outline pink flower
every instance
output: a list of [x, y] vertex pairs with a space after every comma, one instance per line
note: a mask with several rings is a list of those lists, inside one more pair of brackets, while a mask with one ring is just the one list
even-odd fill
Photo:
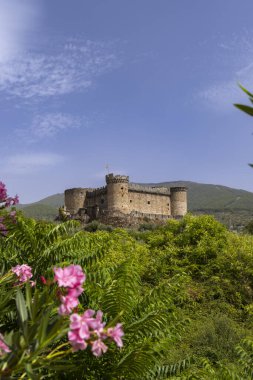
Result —
[[[104, 332], [105, 322], [102, 322], [102, 318], [103, 314], [102, 311], [98, 310], [97, 313], [96, 318], [88, 318], [86, 319], [89, 326], [98, 337], [101, 338], [105, 337]], [[85, 314], [87, 311], [83, 314], [85, 315]]]
[[123, 343], [121, 337], [124, 336], [124, 333], [122, 329], [122, 325], [123, 324], [119, 323], [113, 328], [108, 328], [107, 332], [107, 336], [114, 340], [118, 347], [122, 347], [123, 345]]
[[73, 288], [80, 288], [86, 278], [84, 272], [83, 274], [82, 268], [78, 265], [70, 265], [70, 266], [63, 268], [54, 268], [55, 278], [54, 276], [55, 281], [57, 281], [59, 286]]
[[0, 356], [2, 356], [6, 353], [7, 353], [11, 352], [10, 348], [4, 343], [4, 338], [2, 334], [0, 332]]
[[18, 265], [12, 268], [12, 272], [16, 274], [18, 278], [20, 283], [23, 283], [27, 281], [33, 276], [31, 271], [31, 267], [25, 264], [21, 264], [23, 265]]
[[84, 317], [85, 316], [81, 316], [75, 313], [71, 315], [70, 320], [70, 329], [75, 331], [77, 332], [79, 337], [83, 339], [88, 339], [90, 338], [90, 334], [89, 327]]
[[4, 183], [0, 181], [0, 203], [6, 200], [7, 196], [7, 192], [6, 187]]
[[79, 303], [78, 298], [72, 297], [68, 295], [66, 296], [61, 296], [61, 298], [60, 298], [62, 303], [59, 308], [58, 311], [60, 315], [66, 315], [71, 313], [72, 309], [76, 307]]
[[80, 337], [77, 330], [73, 330], [75, 331], [69, 331], [68, 334], [68, 338], [73, 348], [73, 351], [84, 350], [87, 348], [87, 343], [81, 338]]
[[99, 339], [93, 342], [92, 343], [92, 352], [94, 356], [99, 357], [104, 353], [106, 352], [108, 348], [103, 342], [101, 339]]
[[72, 297], [78, 297], [83, 292], [83, 288], [80, 286], [75, 287], [77, 288], [69, 288], [68, 291], [68, 295]]

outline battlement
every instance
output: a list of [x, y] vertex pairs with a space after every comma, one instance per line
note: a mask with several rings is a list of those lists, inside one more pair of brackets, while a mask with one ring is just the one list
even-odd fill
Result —
[[113, 173], [109, 173], [111, 174], [106, 175], [106, 182], [107, 184], [112, 183], [129, 183], [129, 176], [121, 175], [114, 175]]
[[105, 186], [100, 188], [94, 189], [92, 189], [92, 191], [87, 192], [87, 198], [90, 198], [95, 197], [101, 195], [105, 195], [107, 192], [107, 187]]
[[176, 187], [171, 187], [170, 190], [171, 194], [173, 192], [187, 192], [188, 188], [183, 186], [178, 187], [180, 186]]
[[161, 188], [155, 187], [145, 186], [137, 184], [130, 183], [129, 186], [129, 192], [137, 192], [144, 193], [148, 194], [169, 195], [169, 189], [165, 187], [159, 187]]

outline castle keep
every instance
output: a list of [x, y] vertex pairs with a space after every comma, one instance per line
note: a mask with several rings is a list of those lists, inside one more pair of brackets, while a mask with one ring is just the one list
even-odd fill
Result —
[[113, 173], [106, 175], [106, 186], [104, 187], [95, 189], [91, 188], [75, 188], [65, 190], [65, 212], [73, 216], [79, 217], [85, 221], [100, 219], [104, 217], [119, 217], [123, 218], [128, 216], [140, 218], [146, 217], [150, 219], [166, 219], [172, 217], [180, 217], [185, 215], [187, 211], [187, 187], [172, 187], [169, 189], [165, 187], [151, 187], [129, 183], [129, 177], [124, 175], [114, 175]]

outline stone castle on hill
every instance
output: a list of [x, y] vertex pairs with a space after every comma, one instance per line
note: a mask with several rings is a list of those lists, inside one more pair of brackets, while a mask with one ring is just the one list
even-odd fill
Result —
[[172, 187], [169, 189], [165, 187], [151, 187], [129, 183], [129, 177], [124, 175], [114, 175], [113, 173], [106, 175], [106, 186], [101, 188], [74, 188], [65, 190], [65, 213], [74, 217], [79, 218], [86, 222], [94, 220], [101, 220], [105, 222], [113, 218], [132, 219], [141, 218], [157, 220], [164, 220], [173, 217], [181, 217], [185, 215], [187, 211], [187, 187]]

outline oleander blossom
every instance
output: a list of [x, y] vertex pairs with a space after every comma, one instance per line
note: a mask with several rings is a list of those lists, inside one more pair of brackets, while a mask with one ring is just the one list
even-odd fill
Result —
[[114, 327], [112, 328], [108, 328], [107, 333], [108, 337], [110, 337], [115, 342], [117, 346], [121, 348], [123, 345], [123, 343], [121, 337], [125, 335], [124, 334], [122, 327], [122, 325], [123, 324], [119, 323]]
[[103, 342], [101, 339], [99, 339], [93, 342], [92, 343], [92, 352], [94, 356], [99, 357], [108, 350], [108, 348]]
[[0, 180], [0, 204], [4, 204], [4, 207], [8, 207], [16, 204], [19, 203], [19, 199], [17, 195], [14, 197], [9, 197], [7, 193], [6, 185], [2, 182]]
[[78, 265], [70, 265], [70, 266], [63, 268], [54, 268], [55, 277], [54, 278], [56, 282], [58, 282], [59, 287], [76, 288], [80, 287], [83, 283], [85, 281], [86, 277], [82, 270], [82, 268]]
[[82, 270], [82, 268], [78, 265], [71, 265], [64, 268], [54, 268], [55, 275], [54, 280], [58, 283], [59, 287], [66, 288], [66, 294], [60, 296], [61, 304], [57, 312], [61, 315], [67, 315], [71, 313], [74, 308], [78, 306], [79, 302], [78, 298], [83, 291], [82, 285], [85, 281], [86, 277]]
[[6, 353], [7, 353], [11, 352], [10, 348], [5, 344], [3, 335], [0, 332], [0, 356], [2, 356]]
[[7, 196], [7, 192], [6, 187], [4, 183], [0, 181], [0, 203], [4, 202], [6, 200]]
[[31, 267], [26, 264], [21, 264], [23, 265], [18, 265], [12, 268], [11, 271], [16, 274], [20, 283], [22, 283], [26, 282], [33, 276]]
[[61, 303], [60, 308], [59, 306], [58, 313], [61, 315], [66, 315], [70, 314], [73, 309], [78, 306], [79, 302], [78, 298], [72, 297], [68, 295], [66, 296], [62, 296], [60, 297]]
[[93, 309], [88, 309], [81, 315], [74, 313], [70, 316], [70, 331], [68, 332], [68, 336], [70, 344], [72, 345], [73, 351], [81, 350], [85, 350], [88, 346], [90, 344], [92, 352], [94, 356], [99, 357], [109, 349], [103, 341], [107, 339], [112, 340], [116, 343], [118, 347], [122, 347], [123, 345], [121, 338], [124, 334], [122, 328], [122, 324], [118, 324], [114, 327], [106, 330], [105, 322], [102, 321], [103, 314], [100, 310], [96, 313]]
[[[70, 324], [68, 334], [68, 340], [72, 347], [73, 352], [80, 350], [84, 350], [89, 346], [94, 356], [99, 357], [107, 351], [108, 347], [104, 342], [105, 340], [114, 341], [119, 348], [123, 347], [122, 337], [124, 333], [122, 328], [122, 324], [118, 323], [115, 327], [106, 328], [106, 324], [103, 320], [103, 312], [100, 310], [96, 311], [88, 308], [81, 316], [76, 312], [72, 313], [79, 303], [78, 297], [83, 291], [82, 286], [86, 278], [86, 277], [79, 265], [70, 265], [64, 268], [54, 268], [54, 281], [57, 282], [58, 286], [64, 288], [57, 291], [61, 304], [57, 312], [61, 315], [70, 315]], [[42, 277], [42, 282], [46, 283], [45, 277]]]

